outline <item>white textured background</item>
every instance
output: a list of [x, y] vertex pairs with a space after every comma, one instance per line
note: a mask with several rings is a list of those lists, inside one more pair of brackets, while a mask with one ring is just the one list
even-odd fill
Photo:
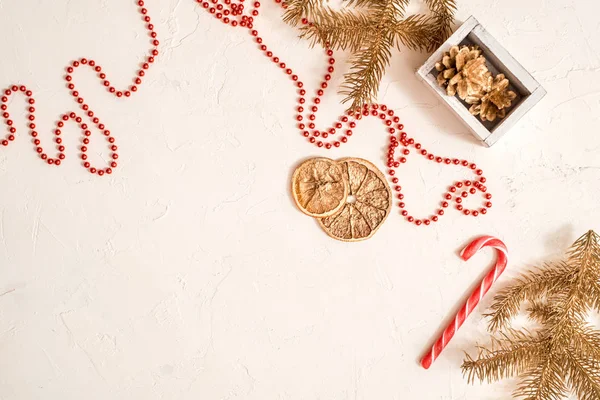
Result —
[[[507, 241], [512, 261], [500, 284], [535, 263], [554, 259], [587, 228], [600, 229], [600, 41], [599, 4], [591, 0], [460, 0], [459, 21], [473, 14], [547, 88], [548, 96], [496, 146], [489, 150], [475, 143], [460, 122], [415, 78], [413, 72], [428, 55], [397, 51], [381, 89], [381, 100], [399, 113], [408, 130], [432, 151], [473, 160], [485, 170], [495, 207], [483, 218], [466, 218], [451, 210], [437, 225], [423, 229], [407, 224], [395, 211], [372, 240], [349, 245], [326, 237], [314, 221], [297, 210], [288, 192], [290, 172], [304, 157], [327, 154], [305, 143], [294, 128], [292, 112], [296, 96], [288, 79], [256, 50], [247, 33], [216, 21], [190, 0], [147, 0], [159, 36], [162, 54], [135, 98], [120, 101], [106, 93], [89, 70], [76, 73], [77, 87], [118, 139], [121, 166], [108, 178], [93, 177], [79, 166], [75, 149], [81, 134], [72, 125], [65, 129], [67, 159], [61, 168], [45, 166], [35, 155], [24, 128], [22, 100], [14, 100], [11, 110], [21, 130], [17, 142], [0, 150], [0, 400], [210, 399], [295, 400], [506, 399], [516, 382], [469, 386], [459, 372], [463, 353], [488, 340], [480, 307], [429, 372], [421, 369], [417, 362], [439, 330], [494, 258], [489, 250], [464, 264], [456, 252], [475, 235], [495, 234]], [[82, 55], [100, 62], [115, 85], [128, 85], [149, 43], [133, 1], [0, 0], [0, 84], [24, 83], [36, 91], [38, 123], [45, 148], [51, 149], [51, 129], [61, 112], [76, 108], [62, 80], [66, 63]], [[296, 39], [297, 32], [280, 22], [278, 9], [268, 3], [257, 25], [267, 43], [300, 74], [310, 90], [323, 73], [323, 53]], [[410, 208], [426, 213], [435, 208], [446, 185], [461, 175], [418, 158], [410, 160], [401, 177]], [[362, 123], [349, 144], [328, 153], [333, 157], [360, 156], [382, 166], [385, 135], [378, 122]], [[328, 124], [343, 110], [336, 95], [330, 92], [318, 120]], [[96, 162], [106, 157], [104, 142], [91, 142]]]

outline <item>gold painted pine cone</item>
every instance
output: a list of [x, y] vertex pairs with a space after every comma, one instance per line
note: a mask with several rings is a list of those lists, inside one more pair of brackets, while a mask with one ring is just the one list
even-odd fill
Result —
[[445, 53], [442, 61], [436, 64], [436, 70], [440, 72], [437, 77], [438, 84], [442, 87], [446, 87], [447, 94], [451, 96], [458, 94], [460, 98], [470, 104], [475, 104], [485, 93], [491, 87], [492, 79], [491, 73], [486, 66], [485, 58], [481, 55], [481, 50], [475, 47], [463, 46], [452, 46], [449, 52]]
[[472, 105], [469, 110], [472, 115], [479, 115], [482, 121], [493, 121], [497, 118], [505, 118], [507, 109], [511, 106], [513, 100], [517, 97], [516, 93], [508, 89], [509, 83], [508, 79], [505, 78], [504, 74], [499, 74], [494, 79], [491, 90], [482, 98], [481, 103]]

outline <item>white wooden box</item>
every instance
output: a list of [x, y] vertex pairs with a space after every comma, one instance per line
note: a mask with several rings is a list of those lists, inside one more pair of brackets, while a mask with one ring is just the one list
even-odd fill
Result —
[[[426, 62], [416, 73], [442, 100], [469, 127], [473, 134], [488, 147], [492, 146], [511, 128], [537, 103], [545, 96], [546, 92], [542, 86], [487, 32], [475, 18], [471, 16]], [[486, 59], [489, 70], [494, 74], [503, 73], [509, 80], [511, 84], [510, 88], [518, 95], [505, 118], [492, 121], [481, 121], [479, 117], [470, 114], [468, 105], [457, 96], [448, 96], [444, 88], [439, 87], [437, 80], [437, 72], [434, 65], [443, 58], [443, 53], [448, 51], [453, 45], [476, 45], [481, 48]]]

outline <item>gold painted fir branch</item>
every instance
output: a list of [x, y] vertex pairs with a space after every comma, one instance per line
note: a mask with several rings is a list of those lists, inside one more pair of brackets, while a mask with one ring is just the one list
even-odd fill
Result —
[[433, 51], [443, 43], [451, 33], [451, 26], [456, 8], [455, 0], [425, 0], [431, 12], [430, 16], [421, 14], [405, 17], [405, 9], [411, 0], [347, 0], [346, 4], [351, 7], [335, 10], [328, 6], [324, 0], [289, 0], [283, 20], [297, 26], [304, 17], [312, 22], [301, 27], [301, 36], [310, 40], [313, 45], [319, 44], [324, 47], [328, 43], [332, 49], [349, 50], [352, 54], [350, 61], [350, 70], [345, 76], [345, 80], [341, 92], [346, 95], [343, 103], [350, 103], [350, 109], [355, 109], [376, 101], [380, 82], [390, 62], [393, 46], [400, 50], [405, 47], [412, 50]]
[[[481, 347], [476, 359], [468, 355], [461, 368], [470, 381], [497, 381], [504, 378], [518, 376], [521, 382], [513, 395], [517, 398], [544, 400], [563, 399], [571, 390], [581, 400], [600, 400], [600, 332], [587, 322], [590, 311], [600, 311], [600, 236], [590, 230], [575, 242], [569, 251], [565, 262], [548, 265], [526, 275], [495, 297], [490, 316], [490, 330], [502, 330], [498, 337], [493, 337], [490, 348]], [[524, 303], [529, 304], [528, 315], [540, 328], [533, 332], [512, 330], [509, 323], [519, 312]]]

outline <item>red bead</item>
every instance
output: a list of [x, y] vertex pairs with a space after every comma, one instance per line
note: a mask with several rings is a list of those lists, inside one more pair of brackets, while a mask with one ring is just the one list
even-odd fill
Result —
[[471, 211], [470, 213], [470, 210], [466, 209], [462, 212], [466, 215], [470, 215]]

